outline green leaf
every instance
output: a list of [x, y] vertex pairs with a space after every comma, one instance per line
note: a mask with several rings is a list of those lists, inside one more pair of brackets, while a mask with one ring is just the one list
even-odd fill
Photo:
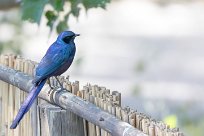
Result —
[[56, 30], [57, 28], [57, 33], [62, 33], [60, 32], [64, 31], [68, 29], [67, 20], [65, 20], [60, 22], [59, 21], [59, 25], [58, 23]]
[[57, 18], [57, 16], [54, 11], [50, 11], [50, 10], [46, 12], [45, 15], [48, 20], [47, 24], [51, 29], [52, 32], [53, 26]]
[[38, 22], [36, 23], [40, 24], [41, 17], [45, 6], [48, 2], [48, 0], [22, 0], [22, 6], [21, 4], [22, 12], [22, 18], [23, 20], [27, 20], [31, 22]]
[[52, 5], [55, 10], [59, 12], [59, 11], [63, 11], [64, 1], [65, 0], [50, 0], [50, 4]]
[[104, 8], [107, 6], [105, 5], [111, 1], [109, 0], [83, 0], [83, 2], [82, 2], [86, 10], [90, 9], [91, 8], [95, 8], [99, 7]]
[[81, 0], [70, 0], [71, 6], [71, 8], [70, 13], [76, 17], [80, 16], [79, 15], [80, 9], [79, 5], [81, 2]]
[[68, 20], [70, 13], [68, 13], [64, 16], [64, 20]]

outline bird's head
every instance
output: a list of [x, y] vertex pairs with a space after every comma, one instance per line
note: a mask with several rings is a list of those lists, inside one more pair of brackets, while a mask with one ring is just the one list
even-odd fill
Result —
[[60, 33], [57, 39], [58, 40], [62, 41], [68, 44], [71, 42], [73, 42], [76, 36], [79, 36], [79, 34], [75, 34], [74, 32], [70, 31], [62, 31], [64, 32]]

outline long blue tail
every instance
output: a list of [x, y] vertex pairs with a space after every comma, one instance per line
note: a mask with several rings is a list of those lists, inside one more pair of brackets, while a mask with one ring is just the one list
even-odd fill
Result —
[[45, 79], [41, 81], [38, 86], [33, 87], [32, 90], [31, 90], [23, 104], [22, 104], [16, 117], [12, 123], [10, 127], [10, 129], [15, 129], [23, 117], [24, 115], [30, 108], [35, 99], [38, 95], [44, 85], [46, 81], [46, 79]]

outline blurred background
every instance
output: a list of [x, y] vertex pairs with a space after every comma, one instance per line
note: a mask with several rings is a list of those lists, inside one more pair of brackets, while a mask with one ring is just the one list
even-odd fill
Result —
[[[17, 1], [13, 0], [0, 0], [0, 53], [12, 53], [19, 54], [26, 58], [39, 62], [45, 53], [48, 47], [56, 40], [57, 34], [61, 29], [66, 28], [82, 35], [76, 39], [77, 51], [74, 62], [66, 74], [69, 74], [72, 81], [77, 80], [83, 85], [87, 83], [96, 84], [107, 87], [113, 91], [116, 90], [122, 93], [122, 104], [138, 110], [147, 114], [158, 120], [162, 120], [174, 127], [178, 127], [188, 136], [204, 136], [204, 42], [204, 0], [198, 0], [111, 0], [100, 0], [105, 4], [103, 5], [88, 7], [79, 3], [80, 10], [76, 9], [62, 24], [54, 22], [50, 18], [58, 17], [64, 20], [62, 14], [72, 8], [73, 3], [65, 5], [63, 13], [45, 12], [55, 9], [49, 4], [44, 3], [44, 7], [38, 7], [37, 10], [43, 9], [42, 14], [37, 21], [24, 18], [23, 22], [21, 16], [25, 17], [26, 6]], [[33, 10], [29, 10], [28, 16], [32, 16]], [[28, 21], [37, 22], [32, 24]], [[24, 4], [27, 0], [23, 0]]]

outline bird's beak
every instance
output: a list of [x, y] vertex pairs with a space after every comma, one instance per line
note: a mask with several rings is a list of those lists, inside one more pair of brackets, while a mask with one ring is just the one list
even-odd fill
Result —
[[80, 34], [75, 34], [75, 37], [80, 36]]

